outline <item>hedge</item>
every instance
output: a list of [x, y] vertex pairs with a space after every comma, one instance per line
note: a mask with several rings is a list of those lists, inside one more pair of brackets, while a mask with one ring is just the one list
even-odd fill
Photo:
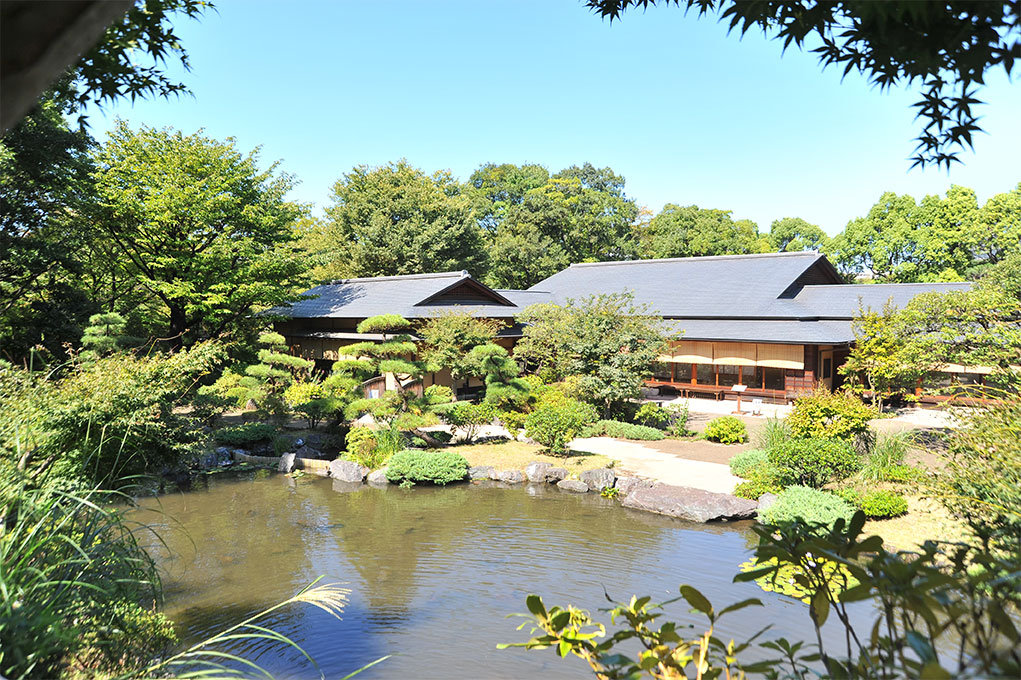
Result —
[[849, 522], [856, 509], [846, 501], [831, 493], [802, 486], [793, 486], [784, 490], [773, 505], [759, 512], [759, 521], [768, 524], [780, 524], [798, 521], [798, 522], [831, 526], [838, 518]]
[[469, 465], [467, 460], [459, 454], [447, 451], [436, 452], [411, 450], [407, 450], [394, 454], [389, 461], [386, 474], [388, 482], [408, 487], [418, 483], [430, 483], [438, 485], [445, 485], [449, 483], [464, 480], [468, 474]]
[[587, 427], [582, 431], [581, 436], [588, 437], [604, 436], [618, 438], [636, 440], [655, 441], [665, 439], [665, 434], [657, 428], [632, 424], [614, 420], [600, 420], [594, 424]]
[[851, 443], [840, 439], [818, 439], [792, 439], [775, 446], [768, 453], [769, 461], [776, 470], [778, 480], [783, 486], [799, 485], [820, 488], [832, 481], [847, 478], [862, 468], [862, 460]]

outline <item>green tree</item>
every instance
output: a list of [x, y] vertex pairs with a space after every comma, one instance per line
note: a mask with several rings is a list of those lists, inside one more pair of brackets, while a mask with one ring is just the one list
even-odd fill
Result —
[[476, 276], [483, 276], [488, 268], [482, 233], [473, 211], [473, 201], [466, 188], [445, 171], [428, 175], [403, 160], [380, 167], [357, 166], [334, 184], [332, 194], [333, 205], [326, 210], [326, 219], [321, 225], [312, 227], [306, 238], [306, 247], [318, 265], [315, 274], [320, 279], [424, 273], [466, 269]]
[[104, 264], [124, 286], [131, 286], [133, 296], [120, 302], [142, 311], [144, 329], [164, 334], [174, 348], [198, 337], [215, 337], [247, 321], [255, 310], [291, 301], [304, 285], [305, 260], [296, 253], [294, 226], [304, 208], [284, 200], [294, 181], [286, 175], [275, 175], [275, 166], [260, 171], [255, 153], [241, 154], [232, 139], [221, 142], [201, 136], [143, 127], [134, 132], [121, 120], [97, 155], [96, 188], [102, 202], [96, 212], [97, 235], [108, 247]]
[[484, 230], [491, 234], [497, 230], [507, 211], [513, 206], [522, 203], [528, 191], [541, 187], [549, 180], [549, 172], [542, 165], [530, 164], [521, 165], [486, 163], [474, 171], [468, 181], [474, 190], [477, 219]]
[[99, 355], [107, 353], [124, 346], [126, 340], [125, 333], [126, 321], [122, 316], [116, 313], [103, 313], [90, 316], [82, 338], [82, 345], [85, 350]]
[[749, 220], [734, 221], [730, 211], [667, 204], [648, 224], [641, 234], [643, 256], [653, 258], [689, 257], [767, 252], [771, 247], [760, 238], [757, 225]]
[[452, 311], [427, 320], [416, 329], [416, 333], [422, 340], [420, 351], [421, 359], [430, 365], [449, 369], [452, 377], [456, 380], [484, 374], [478, 363], [471, 355], [473, 348], [491, 343], [503, 324], [497, 320], [480, 318], [462, 312]]
[[873, 396], [873, 402], [882, 414], [884, 398], [894, 390], [904, 387], [909, 380], [919, 375], [920, 371], [907, 362], [903, 354], [904, 347], [899, 310], [888, 301], [880, 312], [862, 308], [851, 324], [856, 340], [846, 361], [839, 369], [844, 376], [860, 377]]
[[885, 192], [865, 217], [857, 218], [848, 223], [844, 231], [832, 240], [827, 250], [836, 265], [846, 276], [853, 278], [863, 274], [874, 280], [908, 282], [916, 280], [921, 255], [918, 246], [920, 239], [916, 222], [917, 203], [911, 196]]
[[1021, 251], [1021, 182], [1010, 191], [998, 194], [990, 198], [982, 207], [973, 225], [970, 243], [978, 263], [987, 264], [995, 264], [1010, 255]]
[[630, 293], [591, 296], [579, 302], [570, 301], [564, 306], [549, 304], [534, 305], [525, 309], [517, 320], [525, 325], [523, 337], [515, 349], [515, 356], [546, 379], [558, 380], [576, 375], [583, 398], [600, 408], [605, 417], [627, 400], [638, 397], [645, 380], [651, 375], [652, 364], [661, 351], [666, 339], [661, 319], [651, 314], [644, 307], [636, 306]]
[[34, 346], [43, 345], [53, 354], [63, 354], [62, 343], [78, 344], [82, 321], [97, 310], [79, 283], [85, 273], [80, 255], [88, 239], [88, 222], [81, 218], [93, 200], [90, 174], [93, 167], [88, 152], [93, 143], [87, 133], [70, 129], [63, 116], [68, 109], [65, 103], [51, 98], [42, 102], [0, 141], [0, 352], [13, 360], [19, 360]]
[[512, 202], [505, 210], [493, 237], [490, 254], [492, 264], [488, 282], [496, 287], [526, 288], [575, 262], [618, 260], [632, 257], [635, 249], [632, 240], [632, 225], [638, 215], [638, 207], [624, 193], [624, 179], [609, 168], [597, 168], [588, 163], [581, 166], [572, 166], [552, 176], [543, 185], [527, 190], [518, 202]]
[[795, 252], [812, 250], [817, 251], [823, 250], [829, 242], [829, 238], [821, 228], [800, 218], [785, 217], [772, 222], [768, 238], [772, 249], [777, 252]]
[[[979, 132], [976, 94], [988, 72], [1001, 66], [1009, 76], [1021, 54], [1021, 8], [1012, 0], [960, 3], [930, 3], [901, 0], [882, 2], [853, 0], [837, 3], [820, 3], [813, 0], [795, 0], [787, 2], [743, 2], [736, 0], [663, 0], [659, 3], [697, 10], [699, 16], [714, 12], [742, 35], [754, 27], [782, 42], [783, 47], [813, 45], [823, 67], [834, 65], [845, 73], [857, 70], [882, 90], [903, 85], [919, 86], [921, 98], [914, 106], [924, 126], [919, 136], [912, 167], [932, 165], [949, 167], [964, 149], [971, 148], [973, 134]], [[658, 4], [657, 0], [587, 0], [587, 6], [605, 18], [616, 19], [627, 9]]]

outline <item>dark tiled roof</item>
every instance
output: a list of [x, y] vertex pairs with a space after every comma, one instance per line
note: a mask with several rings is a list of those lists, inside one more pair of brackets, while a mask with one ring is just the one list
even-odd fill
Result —
[[742, 255], [576, 264], [536, 284], [529, 290], [549, 292], [560, 304], [569, 299], [580, 299], [596, 293], [633, 292], [636, 303], [645, 304], [653, 312], [666, 317], [779, 318], [797, 316], [798, 307], [781, 298], [794, 282], [811, 273], [820, 274], [824, 282], [835, 283], [840, 278], [823, 256], [815, 252]]
[[895, 307], [902, 308], [913, 298], [920, 294], [930, 292], [945, 292], [970, 289], [971, 284], [967, 282], [953, 283], [876, 284], [813, 285], [804, 287], [794, 298], [794, 302], [804, 308], [806, 313], [822, 318], [853, 318], [858, 314], [860, 306], [880, 312], [888, 300], [892, 301]]
[[[466, 271], [348, 279], [341, 280], [318, 286], [304, 293], [315, 298], [296, 302], [288, 308], [276, 308], [272, 312], [295, 318], [365, 318], [382, 314], [398, 314], [408, 318], [428, 318], [448, 312], [453, 309], [484, 317], [510, 318], [530, 303], [549, 301], [549, 296], [525, 291], [493, 291], [475, 282]], [[460, 302], [428, 302], [433, 298], [469, 280], [492, 293], [492, 304], [476, 300]]]

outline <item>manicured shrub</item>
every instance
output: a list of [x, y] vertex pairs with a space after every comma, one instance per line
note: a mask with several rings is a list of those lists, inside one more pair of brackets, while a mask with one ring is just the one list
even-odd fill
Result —
[[386, 474], [387, 479], [392, 483], [407, 487], [412, 486], [417, 483], [427, 483], [442, 485], [463, 480], [467, 477], [469, 466], [468, 461], [461, 455], [451, 451], [428, 451], [406, 450], [395, 454], [390, 458]]
[[793, 486], [784, 490], [773, 505], [759, 512], [759, 520], [764, 523], [776, 525], [798, 521], [803, 523], [831, 525], [838, 519], [850, 520], [856, 509], [846, 501], [831, 493], [802, 486]]
[[925, 479], [926, 475], [925, 471], [910, 465], [903, 464], [901, 465], [895, 465], [885, 469], [883, 473], [882, 481], [892, 482], [906, 484], [919, 482]]
[[833, 493], [850, 504], [856, 509], [860, 510], [862, 505], [863, 497], [863, 493], [858, 489], [851, 487], [842, 488], [833, 490]]
[[658, 429], [665, 429], [671, 420], [671, 413], [653, 402], [646, 402], [640, 406], [634, 415], [634, 421], [639, 424]]
[[497, 412], [496, 408], [488, 403], [474, 403], [466, 401], [456, 402], [440, 414], [442, 419], [456, 431], [461, 431], [465, 442], [473, 441], [482, 427], [489, 424], [496, 418]]
[[844, 479], [861, 469], [861, 459], [854, 447], [847, 441], [836, 439], [791, 439], [771, 449], [768, 455], [769, 461], [775, 469], [778, 481], [785, 486], [798, 485], [820, 488], [832, 481]]
[[497, 417], [500, 422], [508, 432], [512, 438], [516, 438], [520, 432], [524, 429], [526, 419], [528, 414], [518, 411], [508, 410], [504, 410], [499, 412]]
[[243, 425], [221, 429], [214, 432], [214, 440], [219, 444], [229, 446], [242, 446], [271, 441], [277, 434], [276, 428], [271, 425], [263, 423], [249, 423]]
[[747, 479], [751, 479], [757, 469], [770, 466], [767, 452], [763, 450], [753, 449], [754, 450], [743, 451], [736, 454], [730, 459], [729, 464], [731, 472], [733, 475]]
[[664, 433], [658, 429], [641, 425], [636, 425], [613, 420], [600, 420], [582, 430], [581, 437], [592, 437], [603, 436], [626, 439], [652, 441], [665, 439]]
[[746, 428], [743, 422], [737, 418], [732, 416], [724, 416], [715, 419], [709, 422], [704, 430], [703, 437], [707, 440], [727, 444], [735, 444], [747, 441], [748, 436]]
[[735, 486], [732, 494], [735, 496], [752, 500], [758, 500], [760, 496], [766, 493], [780, 494], [783, 490], [781, 486], [775, 482], [765, 478], [763, 479], [755, 479], [743, 482]]
[[797, 438], [825, 438], [852, 441], [867, 437], [869, 430], [869, 421], [878, 416], [878, 411], [849, 393], [831, 393], [823, 389], [811, 395], [797, 399], [791, 412], [786, 419], [791, 436]]
[[871, 519], [885, 519], [899, 516], [908, 513], [908, 504], [904, 497], [894, 492], [886, 490], [879, 490], [864, 494], [859, 508]]
[[552, 454], [561, 455], [566, 451], [567, 444], [587, 425], [596, 421], [597, 415], [595, 408], [582, 402], [566, 399], [560, 403], [551, 403], [538, 408], [525, 418], [526, 435], [549, 449]]

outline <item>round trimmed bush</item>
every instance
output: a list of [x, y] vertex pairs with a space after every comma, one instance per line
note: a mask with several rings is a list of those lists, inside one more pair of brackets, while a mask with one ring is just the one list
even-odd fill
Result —
[[710, 421], [705, 428], [703, 435], [706, 440], [727, 444], [734, 444], [746, 442], [748, 438], [746, 427], [744, 423], [736, 417], [730, 416], [723, 416]]
[[767, 451], [755, 449], [740, 452], [733, 456], [729, 462], [730, 470], [733, 475], [747, 479], [751, 479], [756, 473], [759, 470], [770, 465]]
[[389, 482], [407, 487], [419, 483], [427, 483], [442, 485], [463, 480], [467, 477], [469, 466], [468, 461], [462, 456], [454, 452], [444, 451], [435, 452], [429, 451], [406, 450], [395, 454], [389, 460], [386, 475]]
[[855, 511], [854, 507], [846, 501], [831, 493], [803, 486], [793, 486], [784, 490], [773, 505], [759, 512], [759, 520], [766, 524], [782, 524], [796, 521], [809, 524], [832, 525], [838, 519], [850, 520]]
[[865, 494], [862, 499], [860, 508], [871, 519], [885, 519], [900, 516], [908, 512], [908, 504], [904, 497], [894, 492], [885, 490], [879, 490]]
[[848, 441], [837, 439], [792, 439], [775, 446], [768, 453], [769, 461], [776, 470], [778, 480], [783, 486], [801, 485], [820, 489], [829, 482], [847, 478], [862, 468], [862, 461], [854, 446]]

